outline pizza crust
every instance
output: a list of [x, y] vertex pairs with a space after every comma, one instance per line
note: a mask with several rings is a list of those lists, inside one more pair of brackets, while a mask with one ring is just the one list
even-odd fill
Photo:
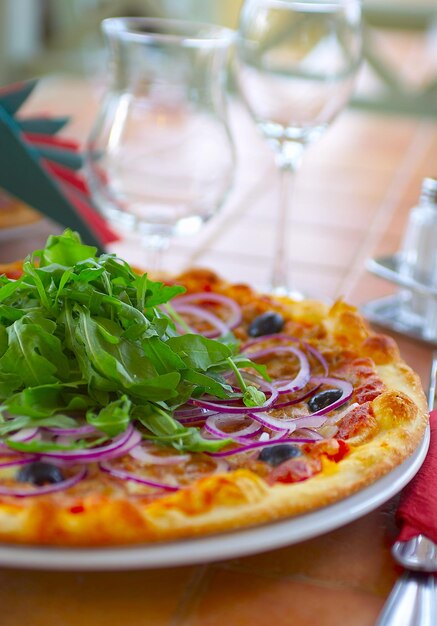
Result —
[[323, 458], [323, 471], [303, 482], [288, 484], [277, 483], [271, 486], [249, 469], [241, 469], [200, 479], [185, 489], [147, 504], [138, 496], [127, 497], [120, 492], [104, 495], [89, 494], [75, 498], [61, 493], [18, 500], [0, 497], [0, 540], [19, 543], [73, 546], [91, 546], [116, 545], [178, 539], [231, 530], [302, 514], [333, 503], [358, 491], [392, 470], [411, 455], [422, 439], [427, 423], [427, 404], [418, 376], [403, 362], [394, 340], [370, 331], [356, 309], [340, 301], [330, 308], [319, 302], [293, 302], [282, 298], [275, 300], [265, 296], [259, 297], [247, 286], [228, 285], [209, 272], [194, 271], [180, 278], [194, 292], [203, 282], [247, 305], [254, 303], [261, 311], [275, 308], [292, 321], [304, 322], [325, 345], [353, 351], [358, 357], [371, 357], [387, 389], [370, 403], [378, 427], [367, 440], [360, 436], [347, 440], [351, 447], [350, 453], [338, 463]]

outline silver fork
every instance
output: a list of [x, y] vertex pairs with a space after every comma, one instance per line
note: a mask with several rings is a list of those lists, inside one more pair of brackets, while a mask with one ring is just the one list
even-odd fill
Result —
[[[437, 546], [424, 535], [419, 535], [408, 541], [397, 541], [392, 548], [392, 556], [406, 570], [394, 587], [375, 626], [437, 626], [437, 598], [434, 572], [437, 572]], [[431, 410], [434, 406], [437, 382], [437, 351], [433, 351], [428, 394], [428, 404]]]

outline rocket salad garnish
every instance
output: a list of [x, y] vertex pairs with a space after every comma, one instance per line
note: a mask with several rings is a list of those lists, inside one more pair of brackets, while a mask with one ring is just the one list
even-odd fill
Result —
[[[11, 449], [32, 453], [84, 450], [100, 446], [126, 432], [133, 422], [140, 426], [143, 437], [179, 450], [216, 452], [230, 443], [227, 439], [210, 440], [201, 436], [199, 428], [186, 426], [172, 416], [174, 411], [189, 400], [205, 395], [223, 400], [239, 396], [222, 374], [249, 365], [265, 377], [265, 366], [249, 363], [247, 356], [238, 355], [238, 345], [231, 334], [216, 341], [194, 333], [180, 334], [171, 316], [171, 307], [162, 306], [186, 290], [180, 286], [169, 286], [134, 273], [127, 263], [109, 254], [96, 255], [95, 249], [82, 243], [75, 233], [67, 230], [63, 235], [50, 237], [44, 249], [34, 252], [24, 263], [22, 276], [16, 281], [0, 276], [0, 435]], [[15, 442], [9, 435], [25, 428], [72, 429], [82, 427], [85, 419], [101, 435], [98, 441], [83, 436], [50, 443], [37, 438]], [[243, 401], [249, 406], [266, 401], [262, 391], [246, 386]]]

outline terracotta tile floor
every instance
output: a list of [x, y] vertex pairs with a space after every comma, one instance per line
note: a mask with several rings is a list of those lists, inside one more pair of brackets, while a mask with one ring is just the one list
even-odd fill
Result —
[[332, 624], [345, 623], [357, 626], [372, 626], [383, 604], [383, 599], [365, 592], [341, 587], [330, 583], [323, 585], [285, 577], [278, 578], [259, 574], [234, 572], [223, 567], [209, 569], [208, 577], [186, 616], [179, 623], [183, 626], [220, 626], [227, 624], [234, 626], [265, 626], [270, 623], [279, 626], [288, 626], [295, 623], [304, 626], [328, 626]]
[[392, 503], [388, 503], [360, 520], [345, 526], [324, 536], [312, 539], [290, 547], [236, 560], [229, 563], [230, 568], [243, 572], [253, 572], [270, 576], [289, 577], [306, 580], [314, 584], [318, 583], [359, 590], [383, 596], [389, 591], [396, 577], [396, 570], [389, 553], [389, 542], [394, 530], [391, 526]]
[[17, 626], [22, 623], [31, 626], [106, 626], [110, 624], [125, 626], [138, 626], [143, 625], [163, 626], [167, 625], [182, 599], [186, 587], [195, 573], [194, 568], [178, 568], [180, 569], [122, 573], [113, 574], [108, 572], [90, 573], [67, 573], [0, 570], [0, 592], [2, 608], [1, 626]]

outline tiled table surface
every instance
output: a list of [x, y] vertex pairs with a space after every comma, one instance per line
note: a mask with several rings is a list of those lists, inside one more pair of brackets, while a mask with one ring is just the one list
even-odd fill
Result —
[[[91, 573], [71, 573], [0, 570], [1, 626], [15, 626], [23, 622], [32, 626], [139, 626], [143, 624], [153, 626], [308, 626], [372, 626], [398, 573], [389, 553], [390, 540], [395, 536], [394, 512], [396, 504], [395, 498], [372, 513], [340, 529], [297, 545], [258, 555], [209, 565], [149, 571]], [[437, 149], [437, 124], [416, 119], [379, 117], [358, 112], [345, 112], [323, 139], [309, 150], [297, 179], [293, 210], [289, 225], [291, 266], [296, 287], [326, 300], [342, 295], [356, 305], [391, 292], [394, 288], [364, 271], [364, 262], [369, 257], [397, 250], [409, 209], [416, 201], [423, 176], [436, 175]], [[167, 261], [170, 270], [192, 264], [209, 266], [233, 281], [239, 280], [262, 286], [268, 282], [274, 239], [277, 180], [270, 153], [238, 106], [233, 106], [233, 123], [238, 139], [239, 164], [235, 188], [221, 214], [193, 239], [175, 241]], [[26, 107], [30, 110], [74, 115], [67, 134], [82, 139], [88, 131], [95, 111], [95, 95], [80, 82], [56, 80], [42, 84]], [[24, 237], [0, 241], [0, 262], [16, 258], [42, 243], [50, 227], [42, 222]], [[397, 337], [403, 356], [427, 384], [431, 352], [428, 347], [402, 337]], [[137, 264], [141, 262], [138, 246], [130, 240], [118, 243], [115, 250]]]

